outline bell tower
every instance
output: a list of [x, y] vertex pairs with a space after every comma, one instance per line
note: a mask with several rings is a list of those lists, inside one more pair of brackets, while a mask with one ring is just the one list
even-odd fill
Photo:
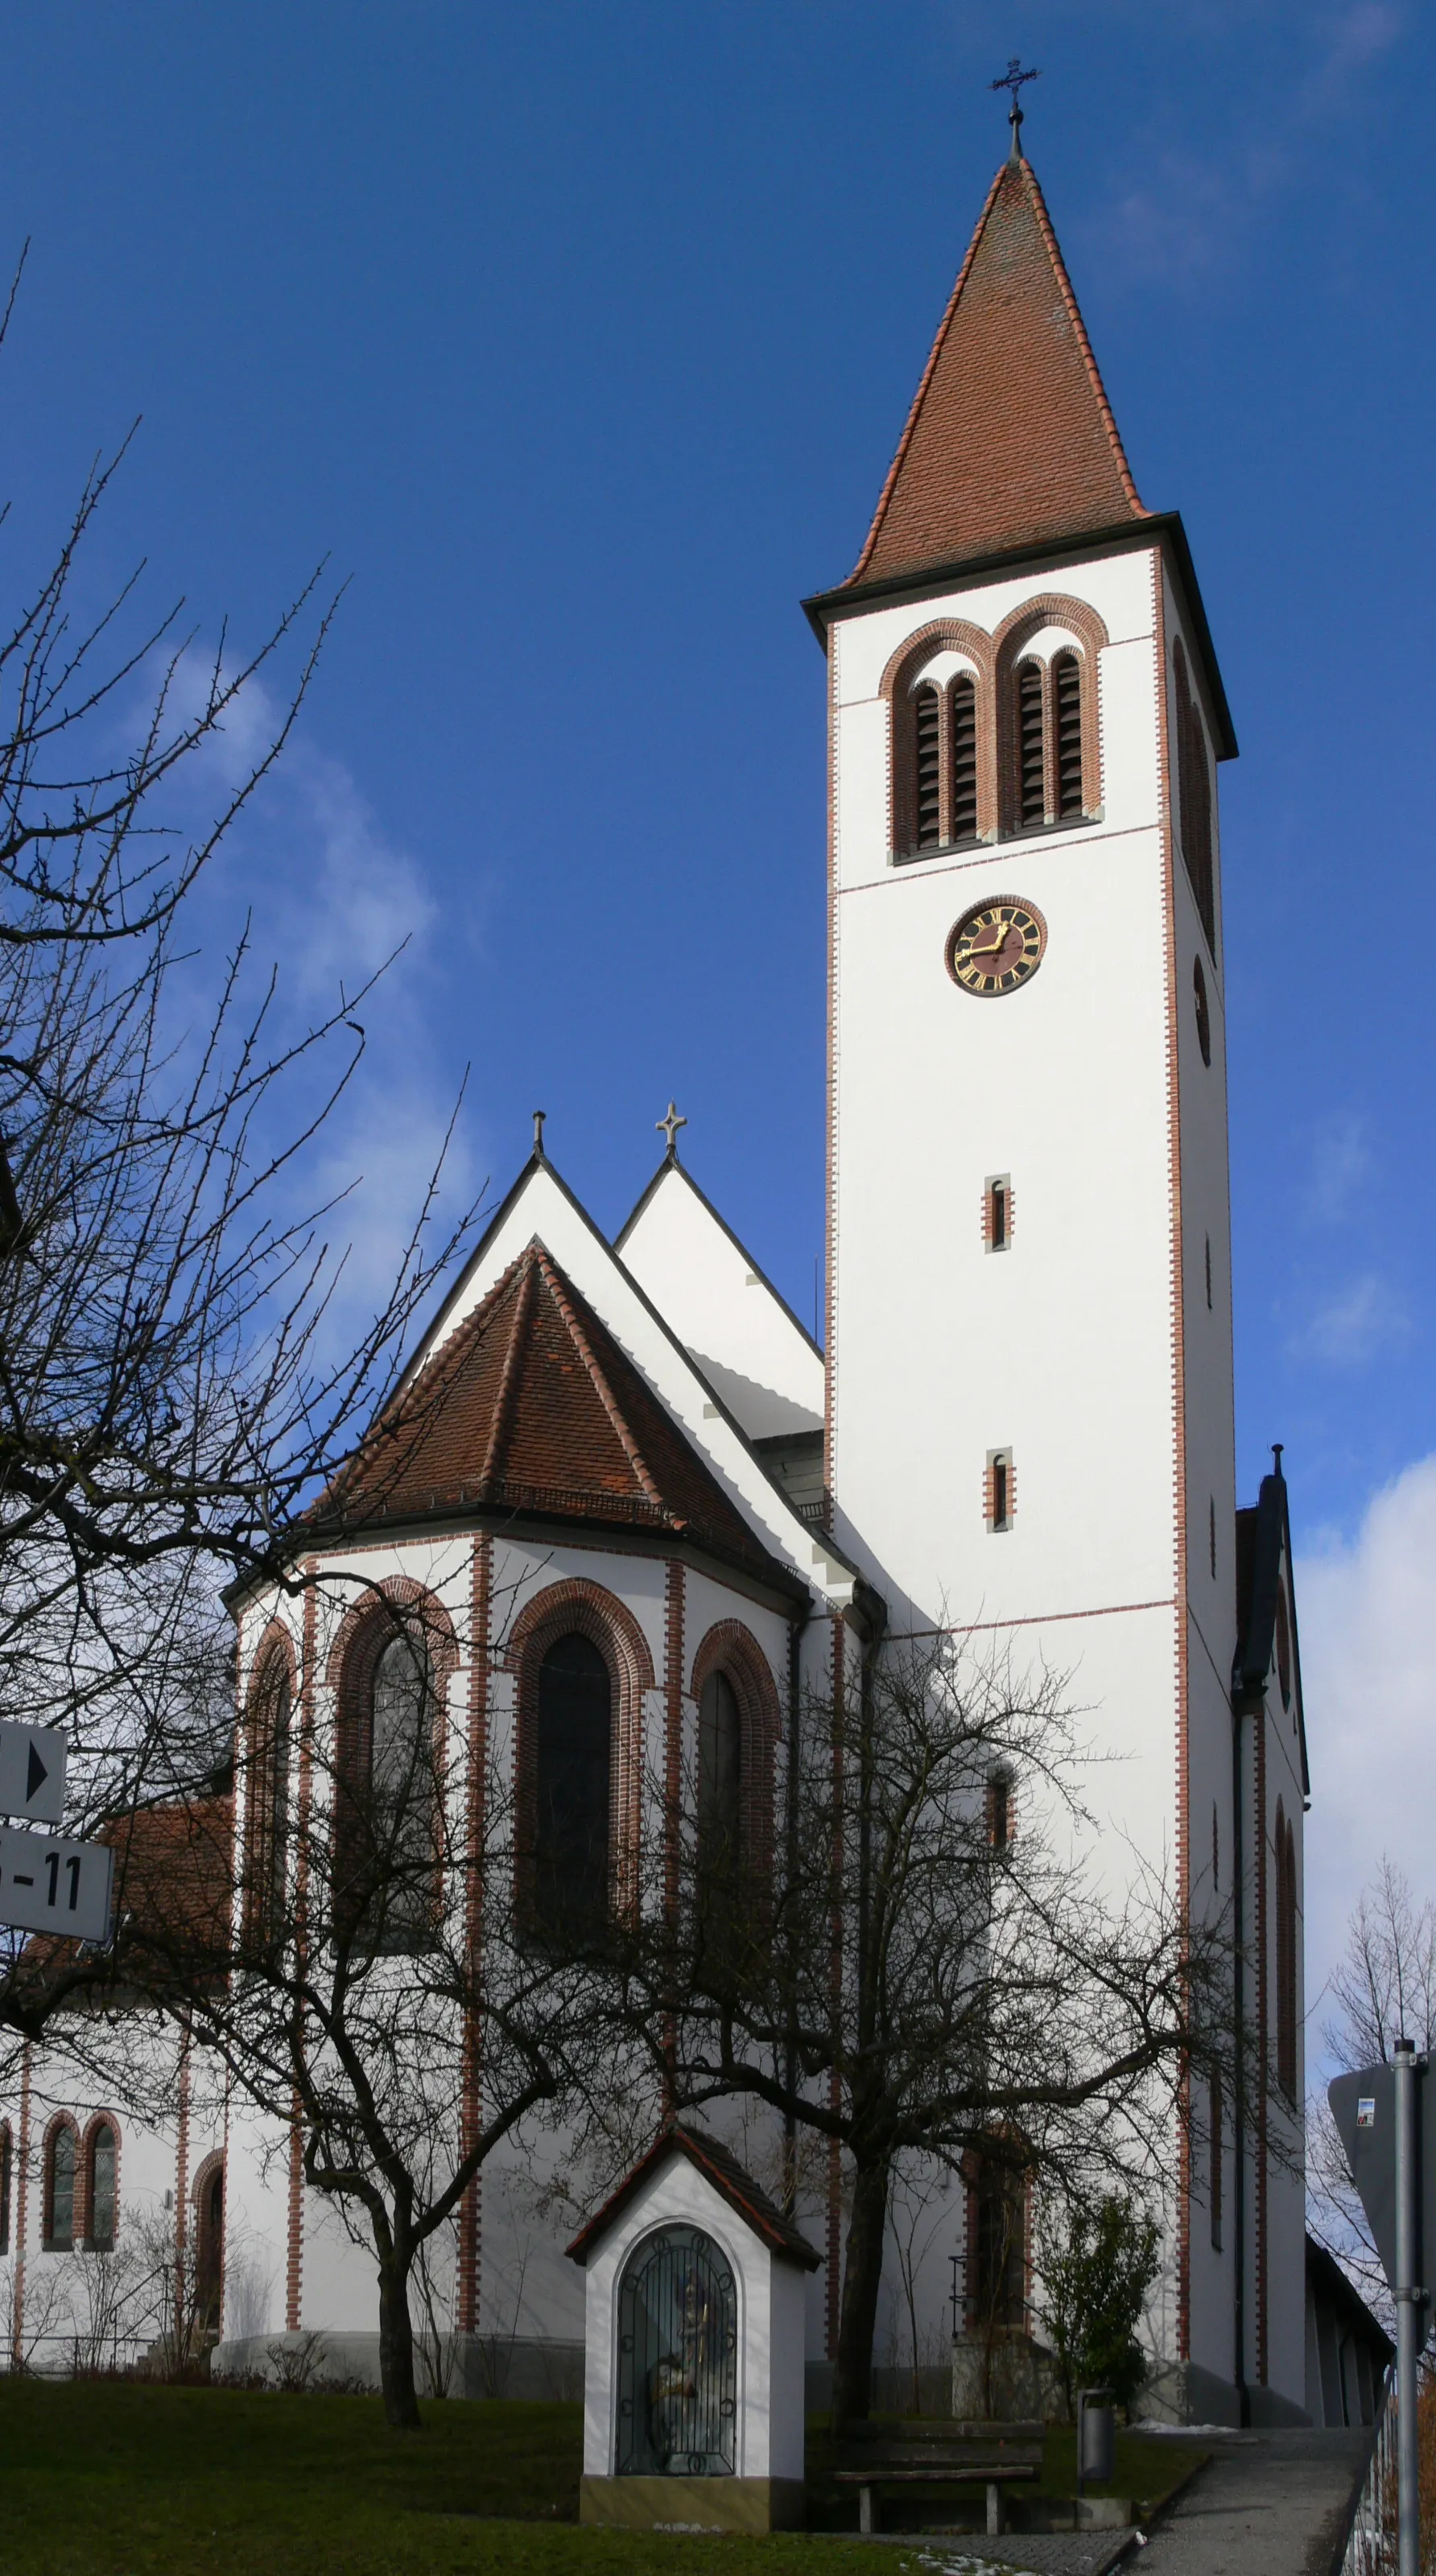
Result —
[[[1232, 1851], [1232, 1675], [1237, 1618], [1225, 1025], [1215, 771], [1236, 745], [1181, 519], [1142, 506], [1041, 192], [1014, 125], [1013, 154], [996, 175], [942, 320], [860, 557], [847, 581], [805, 604], [828, 658], [830, 747], [829, 1268], [827, 1470], [835, 1532], [888, 1597], [892, 1632], [969, 1629], [1060, 1671], [1109, 1763], [1089, 1783], [1119, 1873], [1135, 1851], [1200, 1910], [1220, 1900], [1221, 1853]], [[1173, 2136], [1174, 2231], [1166, 2346], [1198, 2408], [1230, 2410], [1237, 2275], [1197, 2150]]]

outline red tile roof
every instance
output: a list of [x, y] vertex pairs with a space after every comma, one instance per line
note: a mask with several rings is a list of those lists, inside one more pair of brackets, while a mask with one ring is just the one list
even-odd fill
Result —
[[779, 2209], [724, 2145], [704, 2132], [676, 2125], [661, 2132], [643, 2158], [566, 2248], [568, 2256], [582, 2265], [646, 2180], [672, 2151], [684, 2155], [774, 2252], [811, 2270], [821, 2268], [822, 2259], [794, 2223]]
[[859, 562], [846, 586], [913, 575], [950, 563], [1065, 540], [1144, 515], [1036, 177], [1026, 160], [1009, 158], [994, 181], [942, 322]]
[[770, 1555], [613, 1336], [541, 1244], [532, 1242], [381, 1417], [335, 1483], [318, 1517], [345, 1528], [457, 1509], [501, 1510], [683, 1534], [721, 1557], [790, 1587], [793, 1575]]

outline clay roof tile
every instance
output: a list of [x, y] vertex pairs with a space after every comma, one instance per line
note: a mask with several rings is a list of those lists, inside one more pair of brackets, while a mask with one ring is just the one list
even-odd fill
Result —
[[859, 561], [846, 587], [918, 574], [942, 565], [1070, 539], [1145, 517], [1036, 176], [1025, 159], [1012, 158], [996, 176], [943, 318]]

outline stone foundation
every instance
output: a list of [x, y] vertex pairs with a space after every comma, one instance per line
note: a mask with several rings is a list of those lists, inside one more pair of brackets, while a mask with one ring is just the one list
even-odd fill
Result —
[[580, 2522], [587, 2525], [676, 2532], [756, 2533], [805, 2527], [805, 2490], [803, 2481], [744, 2477], [604, 2477], [585, 2474], [580, 2485]]

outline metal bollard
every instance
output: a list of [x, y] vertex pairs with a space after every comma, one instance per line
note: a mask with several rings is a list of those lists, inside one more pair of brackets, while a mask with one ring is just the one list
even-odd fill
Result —
[[1077, 2444], [1077, 2494], [1082, 2496], [1087, 2480], [1108, 2485], [1115, 2477], [1115, 2415], [1111, 2391], [1099, 2388], [1079, 2391], [1078, 2399]]

